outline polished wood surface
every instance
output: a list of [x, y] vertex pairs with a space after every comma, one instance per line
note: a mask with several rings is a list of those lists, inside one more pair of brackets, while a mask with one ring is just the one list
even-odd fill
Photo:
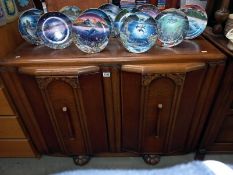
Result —
[[74, 5], [79, 7], [80, 9], [85, 10], [89, 8], [97, 8], [101, 5], [110, 2], [107, 0], [87, 0], [83, 1], [71, 0], [67, 1], [59, 0], [46, 0], [46, 3], [49, 11], [58, 11], [65, 6], [70, 5]]
[[[6, 58], [0, 61], [0, 66], [5, 67], [1, 73], [4, 84], [9, 91], [11, 97], [14, 97], [17, 108], [34, 144], [41, 154], [86, 155], [125, 153], [145, 154], [151, 157], [159, 157], [155, 154], [176, 154], [194, 151], [196, 148], [213, 101], [224, 68], [226, 56], [202, 37], [186, 42], [174, 48], [167, 48], [153, 47], [148, 53], [136, 54], [127, 52], [122, 46], [117, 39], [112, 39], [107, 47], [103, 52], [95, 54], [86, 54], [80, 51], [74, 46], [61, 50], [53, 50], [42, 46], [38, 47], [24, 43]], [[186, 126], [182, 125], [185, 120]]]
[[76, 67], [66, 67], [62, 66], [62, 67], [28, 67], [21, 67], [19, 70], [19, 72], [24, 74], [40, 76], [47, 75], [69, 75], [78, 74], [78, 75], [87, 73], [92, 72], [98, 72], [100, 68], [96, 66], [90, 66], [80, 67], [82, 66]]
[[5, 93], [4, 95], [4, 90], [3, 86], [0, 86], [0, 116], [3, 115], [15, 115], [15, 114], [7, 99]]
[[123, 65], [121, 69], [122, 69], [122, 71], [139, 73], [143, 74], [156, 73], [169, 73], [184, 72], [188, 72], [200, 69], [201, 68], [205, 67], [205, 64], [203, 63], [172, 63], [168, 64], [154, 64], [136, 65]]
[[229, 153], [233, 153], [233, 95], [233, 51], [228, 50], [226, 46], [228, 42], [223, 35], [217, 35], [213, 34], [212, 29], [208, 27], [204, 34], [205, 37], [225, 53], [228, 57], [228, 61], [226, 67], [225, 72], [223, 76], [217, 97], [213, 106], [213, 110], [212, 110], [205, 130], [204, 131], [204, 135], [202, 138], [198, 154], [213, 153], [218, 153], [222, 152]]
[[19, 138], [25, 138], [25, 134], [23, 132], [21, 127], [18, 122], [17, 117], [13, 116], [0, 116], [0, 139], [9, 138], [7, 139], [12, 138], [12, 139]]
[[20, 35], [18, 31], [18, 20], [14, 20], [16, 21], [9, 23], [6, 25], [0, 26], [0, 36], [1, 40], [0, 55], [0, 59], [4, 57], [8, 54], [12, 52], [12, 50], [16, 49], [23, 41], [23, 40]]
[[31, 145], [27, 139], [3, 139], [1, 140], [0, 141], [0, 157], [35, 157], [35, 156], [34, 149], [33, 151]]
[[196, 38], [198, 39], [185, 41], [178, 46], [173, 48], [169, 48], [153, 47], [149, 52], [138, 54], [131, 53], [125, 50], [122, 46], [117, 39], [112, 39], [109, 44], [103, 52], [95, 54], [88, 54], [81, 52], [77, 47], [73, 45], [68, 48], [61, 50], [53, 50], [49, 48], [42, 46], [37, 47], [26, 43], [23, 44], [16, 50], [5, 59], [0, 62], [0, 66], [15, 66], [13, 65], [22, 66], [33, 66], [37, 65], [55, 66], [59, 65], [66, 66], [88, 65], [111, 64], [127, 64], [131, 63], [136, 64], [164, 63], [171, 62], [189, 62], [216, 61], [224, 59], [225, 55], [208, 42], [202, 37]]

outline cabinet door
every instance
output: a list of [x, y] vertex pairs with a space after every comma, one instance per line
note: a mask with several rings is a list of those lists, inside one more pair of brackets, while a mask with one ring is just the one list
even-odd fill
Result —
[[233, 75], [232, 77], [233, 71], [233, 62], [229, 62], [225, 74], [224, 74], [221, 86], [219, 89], [218, 95], [215, 101], [215, 103], [212, 109], [209, 121], [208, 121], [201, 144], [200, 149], [209, 152], [233, 152]]
[[[192, 71], [192, 77], [196, 73], [195, 77], [201, 76], [199, 79], [193, 79], [193, 85], [196, 88], [191, 88], [192, 91], [188, 92], [193, 94], [195, 98], [197, 96], [204, 72], [205, 65], [201, 63], [181, 63], [177, 64], [164, 64], [142, 65], [124, 65], [122, 68], [122, 74], [121, 78], [122, 88], [122, 146], [123, 150], [144, 153], [162, 153], [171, 152], [175, 150], [184, 149], [177, 146], [182, 144], [186, 138], [189, 128], [185, 126], [183, 131], [179, 127], [183, 125], [186, 121], [188, 126], [192, 119], [192, 114], [184, 117], [184, 114], [178, 114], [180, 110], [180, 104], [184, 104], [182, 99], [187, 90], [183, 91], [185, 85], [187, 73]], [[181, 142], [172, 139], [173, 135], [176, 135], [177, 129], [181, 135]], [[195, 101], [185, 106], [191, 110], [195, 103]], [[187, 81], [191, 82], [188, 74]], [[181, 120], [185, 118], [185, 122]]]
[[[87, 67], [59, 68], [60, 67], [52, 68], [21, 68], [19, 72], [33, 75], [33, 79], [27, 76], [21, 76], [22, 80], [28, 85], [24, 87], [32, 104], [38, 103], [31, 97], [35, 96], [31, 90], [37, 90], [36, 95], [39, 99], [43, 101], [43, 104], [39, 104], [40, 111], [36, 110], [37, 107], [33, 105], [34, 110], [37, 117], [38, 122], [46, 137], [46, 131], [51, 130], [53, 131], [60, 149], [63, 153], [71, 155], [82, 154], [87, 154], [103, 152], [107, 152], [108, 150], [106, 126], [105, 119], [103, 97], [102, 93], [101, 75], [99, 72], [99, 68], [94, 66]], [[40, 120], [40, 114], [47, 114], [47, 116]], [[46, 123], [49, 122], [50, 126]]]

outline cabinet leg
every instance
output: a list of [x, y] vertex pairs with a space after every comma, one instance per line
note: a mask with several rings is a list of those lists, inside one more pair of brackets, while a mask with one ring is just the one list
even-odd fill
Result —
[[77, 156], [74, 156], [73, 159], [75, 164], [79, 166], [82, 166], [86, 164], [90, 161], [91, 157], [87, 155], [81, 155]]
[[160, 156], [159, 155], [145, 154], [144, 156], [143, 154], [143, 159], [147, 164], [154, 165], [158, 163], [159, 163], [160, 159]]
[[197, 149], [194, 159], [197, 160], [204, 160], [206, 152], [206, 150], [204, 149], [199, 149], [198, 151]]

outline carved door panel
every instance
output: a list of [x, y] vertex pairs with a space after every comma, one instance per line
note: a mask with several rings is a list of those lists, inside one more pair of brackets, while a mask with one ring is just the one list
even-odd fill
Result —
[[59, 139], [60, 146], [63, 148], [66, 153], [71, 154], [78, 154], [86, 152], [84, 138], [84, 128], [80, 128], [85, 125], [81, 124], [83, 122], [81, 117], [79, 100], [77, 88], [78, 86], [77, 82], [77, 78], [73, 77], [51, 77], [43, 76], [41, 77], [37, 77], [37, 80], [46, 105], [51, 117], [52, 123], [55, 129], [57, 136]]
[[[50, 68], [21, 68], [19, 72], [26, 74], [34, 75], [41, 95], [50, 120], [47, 119], [40, 122], [41, 128], [47, 130], [43, 123], [47, 121], [51, 122], [54, 131], [60, 147], [63, 153], [70, 155], [90, 154], [108, 151], [107, 133], [104, 108], [103, 95], [103, 91], [100, 72], [98, 67], [93, 66], [85, 67], [59, 68], [60, 67]], [[29, 79], [24, 78], [29, 84]], [[35, 101], [29, 100], [33, 103]]]
[[185, 82], [186, 72], [187, 72], [203, 68], [205, 64], [197, 63], [178, 64], [170, 64], [162, 65], [164, 64], [144, 65], [126, 65], [122, 67], [122, 133], [123, 137], [122, 146], [124, 150], [143, 153], [164, 153], [170, 151], [170, 144], [171, 136], [176, 124], [176, 119], [179, 111], [183, 88]]

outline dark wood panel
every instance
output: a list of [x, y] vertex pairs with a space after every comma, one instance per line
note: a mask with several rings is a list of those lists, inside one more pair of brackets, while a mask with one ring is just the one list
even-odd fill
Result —
[[80, 102], [78, 98], [77, 83], [77, 78], [73, 77], [74, 78], [64, 77], [38, 77], [37, 80], [42, 92], [44, 99], [44, 101], [50, 114], [51, 119], [57, 135], [59, 139], [61, 145], [64, 150], [64, 153], [72, 155], [77, 154], [81, 154], [87, 152], [87, 146], [84, 139], [85, 135], [85, 126], [82, 122], [80, 115], [81, 111], [80, 110]]
[[192, 125], [193, 116], [196, 109], [197, 102], [199, 94], [201, 90], [201, 86], [205, 75], [205, 68], [198, 70], [190, 72], [187, 73], [186, 76], [182, 94], [179, 110], [176, 121], [175, 122], [175, 126], [176, 126], [172, 133], [170, 137], [171, 147], [169, 148], [169, 152], [178, 152], [185, 149], [184, 148], [188, 138], [189, 131]]
[[105, 109], [104, 104], [103, 93], [102, 78], [100, 73], [94, 73], [92, 74], [83, 75], [79, 76], [79, 78], [80, 86], [82, 95], [83, 107], [85, 113], [87, 124], [89, 136], [91, 144], [91, 152], [94, 153], [108, 152], [107, 124], [105, 118]]
[[141, 95], [141, 74], [126, 72], [122, 72], [121, 77], [121, 97], [122, 119], [122, 149], [130, 151], [139, 152], [139, 145], [140, 145], [139, 141], [140, 125], [139, 126], [140, 118], [140, 107], [141, 99], [140, 101]]
[[35, 115], [36, 120], [39, 126], [44, 138], [46, 141], [46, 143], [48, 151], [44, 151], [40, 153], [45, 154], [51, 153], [50, 154], [58, 152], [62, 152], [58, 142], [57, 137], [53, 128], [52, 121], [51, 121], [45, 105], [43, 101], [43, 98], [37, 83], [34, 78], [26, 75], [20, 74], [20, 78], [22, 83], [22, 85], [27, 95], [27, 97], [31, 105], [33, 111]]
[[[176, 87], [174, 83], [171, 79], [159, 77], [151, 82], [151, 84], [147, 87], [146, 88], [144, 94], [145, 94], [144, 99], [144, 110], [143, 121], [144, 119], [142, 142], [142, 152], [149, 153], [160, 153], [165, 152], [166, 135], [167, 135], [169, 127], [169, 121], [170, 119], [171, 121], [173, 100], [175, 95], [175, 89]], [[158, 105], [161, 104], [162, 108], [160, 109]]]
[[216, 138], [216, 141], [214, 142], [219, 143], [233, 143], [233, 116], [226, 116], [225, 115], [224, 120], [221, 127], [220, 128], [219, 132]]

